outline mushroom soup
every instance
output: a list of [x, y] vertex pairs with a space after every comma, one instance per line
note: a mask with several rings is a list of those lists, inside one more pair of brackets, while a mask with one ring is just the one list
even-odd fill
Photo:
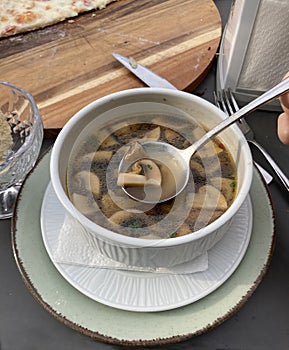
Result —
[[[189, 182], [184, 191], [175, 198], [163, 203], [152, 204], [133, 200], [121, 189], [123, 184], [120, 180], [118, 172], [120, 162], [130, 148], [149, 140], [167, 142], [181, 149], [186, 148], [207, 131], [193, 119], [180, 121], [172, 116], [155, 115], [150, 117], [149, 123], [142, 121], [138, 116], [129, 119], [129, 123], [125, 121], [120, 121], [100, 130], [94, 130], [93, 125], [88, 125], [82, 134], [71, 153], [67, 173], [67, 192], [70, 199], [78, 210], [84, 215], [97, 224], [118, 233], [135, 237], [154, 239], [176, 237], [188, 234], [200, 229], [215, 220], [226, 211], [234, 199], [237, 182], [236, 167], [230, 154], [220, 140], [216, 138], [205, 145], [191, 158], [190, 165], [191, 172]], [[168, 186], [170, 190], [174, 190], [176, 180], [166, 165], [166, 159], [160, 164], [151, 163], [145, 156], [128, 168], [131, 177], [130, 189], [134, 191], [143, 188], [143, 184], [148, 180], [152, 186], [152, 191], [159, 191], [164, 186]], [[160, 173], [151, 174], [159, 169]]]

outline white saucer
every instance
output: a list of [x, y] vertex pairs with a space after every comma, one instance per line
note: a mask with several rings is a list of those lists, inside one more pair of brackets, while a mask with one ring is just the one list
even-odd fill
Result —
[[173, 275], [137, 272], [62, 264], [55, 262], [53, 257], [61, 227], [65, 217], [65, 211], [57, 198], [51, 185], [49, 184], [44, 195], [41, 213], [41, 227], [44, 244], [51, 260], [63, 277], [74, 287], [85, 295], [96, 301], [115, 308], [132, 311], [147, 312], [169, 310], [193, 303], [214, 291], [228, 279], [237, 268], [246, 252], [251, 236], [253, 215], [251, 201], [248, 196], [241, 208], [234, 218], [228, 232], [208, 253], [209, 257], [209, 266], [207, 271], [184, 275]]

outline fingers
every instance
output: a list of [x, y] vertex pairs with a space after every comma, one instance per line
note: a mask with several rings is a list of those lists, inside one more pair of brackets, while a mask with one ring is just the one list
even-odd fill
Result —
[[[284, 94], [279, 98], [282, 108], [284, 111], [285, 112], [289, 114], [289, 93], [286, 93]], [[289, 77], [289, 72], [287, 72], [287, 74], [282, 78], [285, 79], [287, 77]]]
[[285, 113], [281, 113], [283, 114], [279, 115], [278, 120], [277, 128], [278, 136], [281, 142], [282, 142], [289, 145], [289, 114]]
[[[277, 129], [277, 133], [280, 140], [282, 142], [285, 144], [289, 144], [289, 93], [286, 93], [279, 97], [279, 99], [281, 104], [282, 110], [283, 108], [284, 113], [280, 114], [278, 118]], [[283, 79], [284, 79], [289, 76], [289, 72], [287, 72]]]

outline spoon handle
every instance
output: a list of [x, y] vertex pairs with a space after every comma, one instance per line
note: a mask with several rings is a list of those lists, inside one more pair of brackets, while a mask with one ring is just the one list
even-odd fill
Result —
[[289, 77], [288, 77], [266, 92], [252, 101], [230, 116], [210, 130], [202, 137], [191, 146], [187, 148], [185, 153], [192, 155], [196, 151], [210, 140], [210, 139], [218, 134], [226, 128], [234, 123], [246, 115], [263, 105], [278, 97], [284, 93], [289, 92]]

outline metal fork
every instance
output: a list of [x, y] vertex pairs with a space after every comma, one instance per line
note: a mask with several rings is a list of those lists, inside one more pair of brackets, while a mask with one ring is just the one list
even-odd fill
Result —
[[[289, 190], [289, 180], [287, 177], [273, 159], [268, 153], [254, 138], [254, 134], [252, 130], [243, 117], [237, 124], [245, 136], [248, 142], [254, 145], [259, 149], [273, 169], [278, 177], [281, 181], [285, 187], [288, 192]], [[239, 108], [231, 90], [230, 89], [220, 93], [214, 94], [215, 98], [215, 104], [227, 114], [230, 115], [234, 113], [239, 110]]]

